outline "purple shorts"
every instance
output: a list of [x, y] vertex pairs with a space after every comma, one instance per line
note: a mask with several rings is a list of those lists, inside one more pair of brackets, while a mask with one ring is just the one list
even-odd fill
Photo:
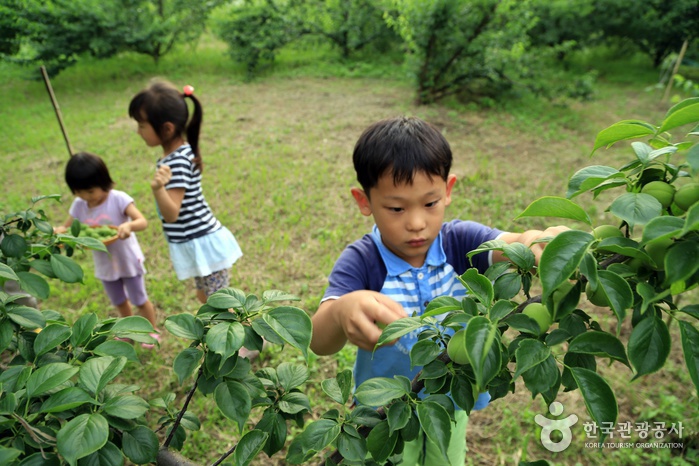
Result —
[[113, 305], [116, 306], [123, 304], [128, 298], [131, 303], [137, 306], [142, 306], [149, 300], [145, 289], [144, 276], [139, 275], [134, 277], [124, 278], [114, 281], [102, 281], [105, 291]]

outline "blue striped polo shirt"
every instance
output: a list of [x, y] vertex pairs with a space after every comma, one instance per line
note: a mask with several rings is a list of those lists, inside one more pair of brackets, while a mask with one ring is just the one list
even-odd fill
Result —
[[[353, 291], [362, 290], [377, 291], [390, 297], [402, 305], [408, 315], [422, 315], [428, 303], [436, 297], [448, 295], [458, 298], [465, 296], [466, 291], [457, 277], [473, 266], [482, 274], [490, 264], [490, 253], [482, 253], [474, 256], [472, 265], [465, 255], [487, 241], [495, 239], [504, 232], [472, 221], [453, 220], [444, 224], [437, 238], [429, 248], [424, 265], [418, 268], [412, 266], [394, 254], [382, 243], [380, 233], [375, 225], [372, 233], [351, 244], [342, 252], [329, 277], [329, 285], [325, 292], [323, 300], [338, 298]], [[409, 351], [416, 342], [419, 330], [400, 338], [395, 345], [380, 347], [374, 352], [358, 349], [354, 372], [356, 387], [369, 378], [402, 375], [412, 379], [423, 367], [410, 367]], [[481, 409], [487, 405], [489, 395], [480, 395], [475, 409]]]

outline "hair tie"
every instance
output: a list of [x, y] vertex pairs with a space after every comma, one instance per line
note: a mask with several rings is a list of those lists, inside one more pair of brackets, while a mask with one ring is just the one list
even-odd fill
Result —
[[192, 95], [194, 91], [194, 87], [190, 85], [185, 85], [183, 89], [183, 92], [185, 96], [190, 96]]

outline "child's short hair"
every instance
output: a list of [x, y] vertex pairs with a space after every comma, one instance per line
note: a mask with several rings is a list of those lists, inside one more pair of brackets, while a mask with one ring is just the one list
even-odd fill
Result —
[[371, 188], [375, 187], [382, 176], [390, 171], [394, 184], [405, 183], [411, 184], [415, 174], [421, 172], [447, 180], [452, 162], [452, 151], [446, 139], [436, 127], [416, 117], [397, 117], [376, 122], [367, 128], [361, 135], [354, 148], [353, 161], [358, 181], [368, 197]]
[[102, 159], [98, 156], [94, 154], [86, 152], [80, 152], [73, 155], [69, 160], [65, 168], [65, 181], [73, 193], [79, 190], [85, 190], [98, 187], [106, 191], [113, 189], [114, 183], [110, 176], [108, 168]]

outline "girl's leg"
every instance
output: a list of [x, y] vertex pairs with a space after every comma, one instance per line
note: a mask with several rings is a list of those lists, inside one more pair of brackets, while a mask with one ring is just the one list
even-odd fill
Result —
[[[205, 303], [207, 298], [218, 290], [228, 287], [230, 283], [230, 275], [229, 270], [225, 269], [223, 270], [217, 271], [205, 277], [195, 277], [195, 282], [197, 289], [197, 296], [203, 304]], [[204, 298], [202, 301], [202, 294]]]
[[119, 313], [120, 317], [127, 317], [132, 315], [131, 305], [127, 299], [127, 296], [124, 289], [124, 284], [122, 280], [110, 281], [106, 281], [102, 280], [103, 286], [108, 297]]
[[128, 296], [130, 300], [139, 310], [139, 314], [148, 320], [152, 324], [154, 328], [157, 328], [155, 310], [153, 305], [149, 300], [145, 288], [144, 276], [142, 275], [122, 279]]

